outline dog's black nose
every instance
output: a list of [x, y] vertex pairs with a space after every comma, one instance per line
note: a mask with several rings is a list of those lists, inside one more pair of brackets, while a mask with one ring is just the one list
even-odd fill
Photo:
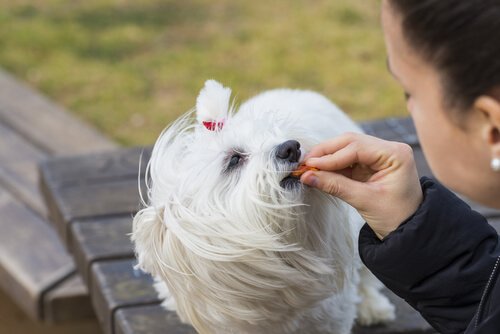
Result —
[[285, 160], [289, 162], [298, 162], [300, 158], [301, 153], [300, 148], [300, 144], [298, 141], [294, 140], [289, 140], [277, 146], [276, 152], [276, 156], [278, 159]]

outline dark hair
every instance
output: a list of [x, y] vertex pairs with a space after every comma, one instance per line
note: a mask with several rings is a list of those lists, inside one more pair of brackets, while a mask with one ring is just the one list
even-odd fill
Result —
[[484, 94], [491, 94], [493, 89], [500, 84], [500, 0], [388, 0], [393, 10], [401, 15], [403, 34], [411, 47], [427, 61], [431, 62], [442, 76], [446, 102], [448, 106], [456, 107], [463, 111], [471, 107], [476, 98]]

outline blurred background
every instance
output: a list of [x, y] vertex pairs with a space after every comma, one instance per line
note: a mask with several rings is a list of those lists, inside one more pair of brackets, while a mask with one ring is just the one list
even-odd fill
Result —
[[0, 0], [0, 66], [17, 76], [124, 145], [150, 145], [168, 123], [194, 106], [196, 97], [206, 79], [213, 78], [232, 88], [238, 102], [263, 90], [280, 87], [304, 88], [319, 91], [334, 101], [357, 121], [392, 116], [401, 116], [406, 114], [402, 92], [386, 71], [384, 47], [379, 19], [379, 0], [270, 0], [266, 1], [219, 0]]

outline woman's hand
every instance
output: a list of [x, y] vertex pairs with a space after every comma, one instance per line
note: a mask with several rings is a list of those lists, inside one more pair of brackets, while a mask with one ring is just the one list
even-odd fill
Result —
[[315, 146], [307, 156], [306, 165], [320, 169], [320, 171], [308, 171], [300, 178], [303, 183], [319, 189], [343, 200], [355, 207], [377, 235], [381, 239], [397, 228], [400, 224], [414, 213], [422, 201], [423, 196], [415, 164], [411, 147], [402, 143], [387, 141], [363, 134], [348, 133]]

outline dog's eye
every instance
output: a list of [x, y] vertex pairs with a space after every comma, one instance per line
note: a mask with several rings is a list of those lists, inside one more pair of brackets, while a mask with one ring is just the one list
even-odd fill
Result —
[[239, 154], [233, 154], [230, 159], [229, 161], [228, 168], [229, 169], [236, 167], [240, 162], [242, 158], [243, 157]]
[[224, 171], [224, 172], [229, 173], [233, 171], [233, 170], [240, 169], [242, 165], [245, 161], [247, 158], [247, 154], [241, 149], [232, 149], [232, 150], [228, 152], [228, 154], [225, 159], [226, 168], [225, 166]]

